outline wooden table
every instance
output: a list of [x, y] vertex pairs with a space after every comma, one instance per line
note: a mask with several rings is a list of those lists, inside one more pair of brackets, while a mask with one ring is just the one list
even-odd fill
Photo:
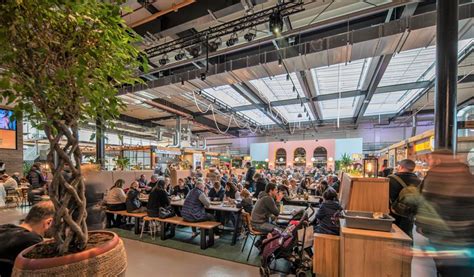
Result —
[[[232, 240], [231, 245], [235, 245], [236, 243], [239, 232], [239, 227], [241, 220], [241, 211], [242, 209], [235, 206], [224, 206], [222, 202], [218, 205], [211, 204], [208, 208], [205, 209], [210, 210], [212, 210], [226, 212], [236, 216], [235, 225], [234, 227]], [[169, 205], [181, 208], [184, 204], [184, 199], [182, 199], [175, 201], [171, 200]], [[148, 201], [148, 197], [141, 197], [138, 199], [142, 202], [147, 203]]]
[[412, 239], [393, 223], [391, 232], [385, 232], [357, 229], [349, 228], [345, 227], [345, 220], [341, 218], [340, 272], [340, 277], [349, 276], [357, 277], [360, 276], [378, 276], [382, 277], [397, 276], [407, 277], [411, 276], [411, 257], [403, 255], [403, 252], [408, 253], [411, 246]]
[[[288, 204], [292, 205], [307, 206], [319, 206], [320, 201], [319, 203], [321, 197], [317, 196], [310, 195], [307, 201], [306, 199], [305, 201], [304, 197], [299, 198], [295, 197], [287, 198], [285, 200]], [[258, 199], [256, 198], [252, 198], [253, 202], [255, 203]]]

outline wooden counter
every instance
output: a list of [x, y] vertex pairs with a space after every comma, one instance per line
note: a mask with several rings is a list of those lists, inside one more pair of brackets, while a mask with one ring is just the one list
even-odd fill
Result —
[[398, 276], [407, 277], [411, 276], [411, 257], [402, 255], [401, 253], [407, 253], [411, 246], [411, 238], [395, 225], [392, 225], [392, 232], [384, 232], [356, 229], [349, 228], [345, 227], [345, 220], [341, 219], [340, 268], [340, 276], [363, 277], [381, 277]]

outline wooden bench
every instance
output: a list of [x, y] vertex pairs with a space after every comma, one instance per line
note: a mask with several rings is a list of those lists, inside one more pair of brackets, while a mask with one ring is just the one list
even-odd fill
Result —
[[314, 233], [314, 244], [313, 267], [313, 271], [317, 276], [326, 277], [339, 277], [340, 257], [340, 236], [324, 234]]
[[142, 219], [148, 214], [144, 213], [130, 213], [125, 210], [119, 211], [114, 211], [106, 210], [106, 214], [107, 213], [124, 216], [125, 217], [131, 217], [135, 218], [135, 222], [134, 229], [135, 234], [139, 234], [140, 232], [140, 227], [139, 229], [141, 219]]
[[[201, 249], [206, 249], [214, 244], [214, 233], [213, 229], [221, 225], [221, 223], [212, 221], [196, 222], [189, 222], [185, 221], [182, 217], [175, 216], [170, 218], [162, 219], [158, 218], [154, 220], [161, 222], [160, 223], [161, 227], [160, 235], [162, 240], [167, 240], [165, 239], [174, 237], [175, 233], [175, 228], [177, 225], [182, 226], [192, 227], [199, 228], [200, 232], [200, 245]], [[167, 237], [166, 230], [167, 232], [166, 225], [167, 223], [170, 227], [170, 235]], [[207, 241], [207, 236], [209, 238]]]

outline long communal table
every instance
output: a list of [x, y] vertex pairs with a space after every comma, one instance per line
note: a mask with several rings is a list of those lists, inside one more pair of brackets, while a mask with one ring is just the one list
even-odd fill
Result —
[[[239, 228], [241, 221], [241, 208], [237, 208], [235, 205], [231, 206], [227, 206], [222, 203], [218, 204], [219, 205], [212, 204], [207, 208], [205, 209], [210, 210], [219, 211], [227, 213], [231, 213], [231, 216], [235, 215], [236, 219], [235, 221], [231, 245], [235, 245], [236, 243], [239, 232]], [[171, 206], [173, 206], [181, 208], [184, 204], [184, 199], [179, 199], [181, 200], [171, 200], [170, 202]], [[147, 203], [149, 198], [145, 197], [139, 197], [140, 201]]]

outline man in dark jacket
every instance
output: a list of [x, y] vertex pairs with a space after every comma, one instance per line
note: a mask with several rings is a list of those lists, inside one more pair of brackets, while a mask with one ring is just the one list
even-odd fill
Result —
[[[389, 180], [389, 191], [390, 205], [396, 201], [399, 196], [400, 192], [403, 190], [404, 186], [414, 186], [418, 187], [422, 181], [413, 172], [416, 166], [415, 162], [409, 159], [405, 159], [400, 161], [397, 167], [397, 173], [388, 176]], [[414, 218], [395, 214], [391, 211], [391, 216], [395, 218], [395, 222], [393, 222], [408, 235], [413, 239], [413, 234]]]
[[280, 212], [278, 206], [279, 203], [283, 197], [283, 193], [279, 193], [276, 184], [269, 183], [266, 187], [264, 192], [261, 193], [253, 209], [251, 216], [251, 223], [254, 228], [262, 232], [269, 233], [274, 229], [278, 227], [270, 222], [271, 217], [277, 217]]
[[246, 165], [247, 171], [245, 177], [245, 188], [249, 190], [251, 192], [255, 190], [254, 187], [254, 180], [253, 178], [256, 172], [256, 168], [251, 165], [251, 162], [247, 162]]
[[333, 188], [329, 188], [324, 191], [323, 195], [324, 201], [321, 205], [316, 215], [317, 224], [315, 225], [314, 230], [317, 233], [339, 235], [340, 229], [339, 223], [338, 225], [336, 221], [337, 220], [333, 220], [334, 215], [339, 211], [343, 210], [337, 199], [337, 192]]

